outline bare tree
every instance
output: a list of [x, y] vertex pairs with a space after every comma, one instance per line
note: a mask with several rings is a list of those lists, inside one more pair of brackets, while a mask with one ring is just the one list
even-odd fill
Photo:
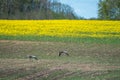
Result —
[[68, 5], [60, 3], [59, 0], [0, 0], [0, 19], [77, 19], [77, 18], [75, 14], [73, 8]]

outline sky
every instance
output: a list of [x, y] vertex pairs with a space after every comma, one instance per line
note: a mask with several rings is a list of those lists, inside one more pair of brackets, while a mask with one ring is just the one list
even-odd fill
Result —
[[91, 18], [95, 17], [96, 19], [98, 11], [97, 8], [99, 7], [97, 5], [99, 0], [59, 0], [59, 2], [69, 5], [72, 7], [77, 15], [85, 18]]

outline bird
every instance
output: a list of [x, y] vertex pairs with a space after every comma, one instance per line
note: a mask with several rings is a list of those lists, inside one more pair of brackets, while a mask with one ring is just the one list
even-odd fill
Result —
[[69, 56], [68, 52], [64, 50], [65, 51], [59, 51], [59, 56], [63, 55], [61, 54], [67, 54], [65, 55]]
[[29, 60], [30, 59], [33, 59], [38, 60], [37, 56], [33, 55], [28, 55]]

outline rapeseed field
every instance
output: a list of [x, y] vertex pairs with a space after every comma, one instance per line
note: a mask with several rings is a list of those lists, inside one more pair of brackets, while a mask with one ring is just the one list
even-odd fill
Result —
[[92, 20], [94, 21], [86, 20], [88, 21], [84, 20], [37, 20], [39, 21], [35, 20], [0, 20], [0, 35], [15, 36], [26, 36], [30, 35], [35, 36], [48, 36], [65, 37], [95, 37], [99, 38], [110, 37], [120, 37], [120, 21], [102, 21]]

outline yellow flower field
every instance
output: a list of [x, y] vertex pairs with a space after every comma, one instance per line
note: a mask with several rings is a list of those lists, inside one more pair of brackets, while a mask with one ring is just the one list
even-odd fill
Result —
[[94, 21], [86, 20], [0, 20], [0, 35], [15, 36], [25, 36], [29, 35], [36, 36], [48, 36], [65, 37], [95, 37], [99, 38], [110, 37], [119, 37], [120, 39], [120, 21], [102, 21], [92, 20]]

